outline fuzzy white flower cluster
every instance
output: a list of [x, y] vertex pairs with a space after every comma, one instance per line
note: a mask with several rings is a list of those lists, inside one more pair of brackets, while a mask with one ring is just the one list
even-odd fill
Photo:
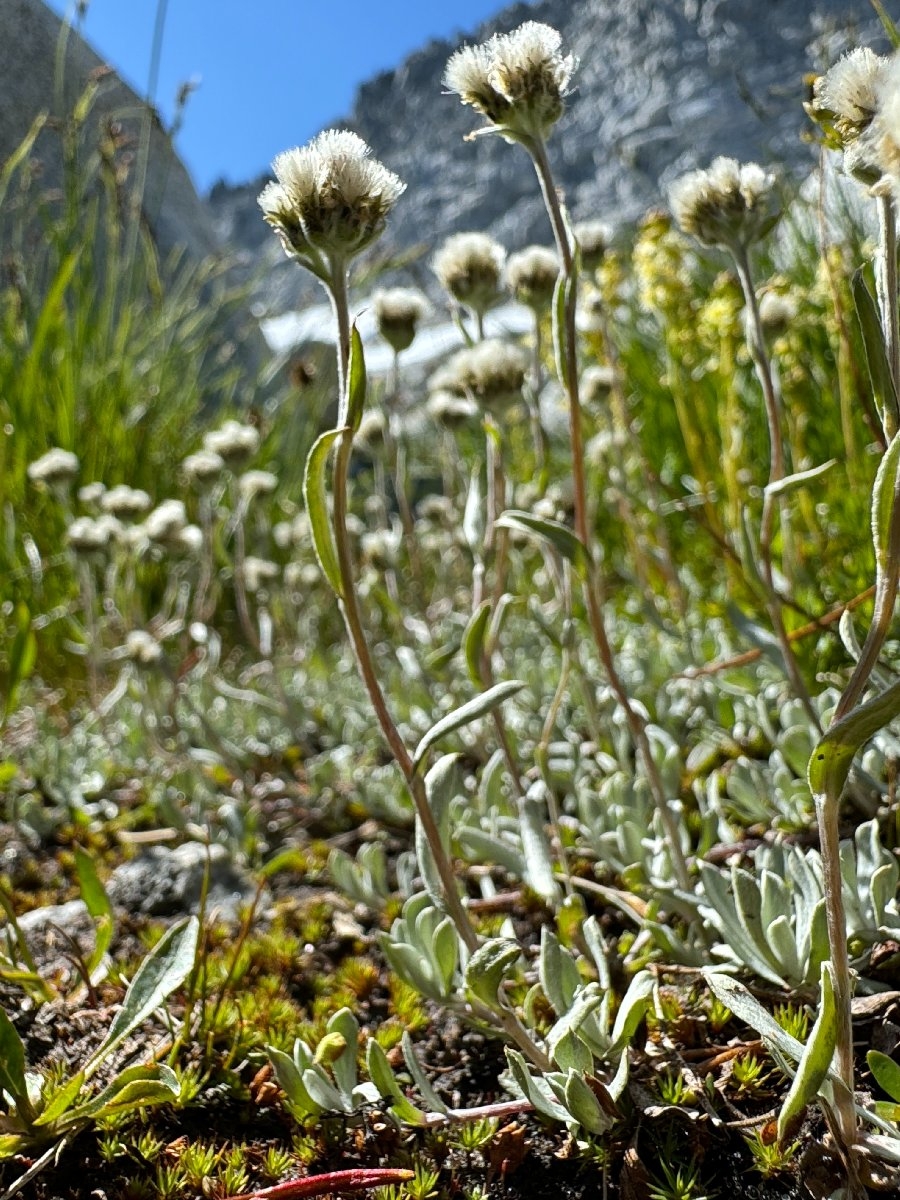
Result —
[[485, 43], [461, 48], [449, 59], [444, 76], [444, 86], [491, 122], [487, 131], [498, 131], [508, 140], [534, 144], [542, 142], [564, 111], [564, 101], [576, 63], [574, 56], [562, 54], [560, 32], [545, 24], [529, 21], [508, 34], [496, 34]]
[[187, 456], [182, 463], [182, 471], [187, 480], [195, 486], [201, 489], [210, 485], [222, 474], [226, 466], [225, 461], [219, 453], [209, 449], [204, 449]]
[[502, 300], [502, 278], [506, 257], [506, 250], [489, 235], [478, 232], [464, 232], [449, 236], [432, 259], [432, 268], [443, 288], [459, 303], [482, 315]]
[[740, 164], [733, 158], [717, 157], [708, 169], [690, 172], [673, 183], [669, 191], [670, 206], [679, 227], [705, 245], [741, 251], [768, 231], [778, 218], [777, 198], [774, 193], [774, 176], [755, 163]]
[[849, 52], [814, 83], [812, 101], [806, 106], [808, 114], [825, 130], [827, 144], [842, 151], [845, 170], [861, 183], [870, 187], [883, 181], [896, 193], [900, 192], [900, 53], [890, 57], [879, 56], [865, 46]]
[[241, 475], [238, 480], [238, 491], [244, 503], [248, 505], [258, 498], [271, 495], [275, 492], [278, 484], [278, 478], [274, 473], [262, 470], [249, 470]]
[[533, 245], [509, 256], [506, 268], [506, 283], [516, 300], [538, 313], [550, 307], [560, 271], [559, 261], [555, 251], [545, 246]]
[[67, 541], [72, 550], [79, 554], [88, 555], [106, 550], [123, 535], [123, 526], [117, 519], [107, 514], [96, 518], [85, 516], [77, 518], [69, 524], [66, 533]]
[[[227, 419], [219, 429], [208, 431], [203, 437], [203, 452], [216, 455], [228, 466], [232, 468], [248, 460], [258, 450], [260, 439], [258, 431], [252, 426], [243, 424], [233, 419]], [[198, 465], [196, 456], [192, 456], [194, 460], [191, 468], [196, 471]], [[212, 460], [206, 459], [204, 465], [210, 464]], [[187, 470], [187, 459], [184, 468]]]
[[53, 448], [29, 465], [27, 469], [27, 476], [33, 483], [54, 484], [63, 484], [69, 482], [77, 475], [79, 468], [79, 461], [76, 455], [60, 448]]
[[406, 187], [394, 173], [371, 156], [371, 150], [361, 138], [349, 131], [326, 130], [307, 145], [284, 152], [274, 160], [273, 168], [277, 181], [268, 184], [258, 198], [265, 219], [279, 236], [287, 254], [322, 278], [329, 278], [329, 260], [345, 261], [363, 250], [382, 233], [387, 216]]
[[400, 353], [411, 345], [415, 337], [418, 323], [427, 311], [427, 302], [421, 292], [409, 288], [397, 287], [378, 291], [373, 298], [373, 309], [380, 333], [396, 353]]
[[528, 364], [527, 355], [520, 347], [501, 339], [487, 339], [459, 351], [441, 368], [439, 379], [442, 391], [475, 400], [484, 408], [497, 413], [521, 401]]
[[163, 650], [158, 640], [145, 630], [132, 630], [127, 635], [124, 646], [126, 657], [139, 666], [147, 668], [155, 665], [160, 662], [163, 656]]
[[146, 491], [132, 488], [127, 485], [118, 485], [104, 492], [98, 500], [103, 511], [117, 517], [128, 518], [139, 516], [148, 510], [153, 502]]

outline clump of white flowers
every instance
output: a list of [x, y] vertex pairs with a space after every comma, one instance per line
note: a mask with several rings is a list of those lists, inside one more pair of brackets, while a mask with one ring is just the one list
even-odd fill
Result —
[[174, 542], [178, 539], [188, 524], [185, 506], [181, 500], [168, 499], [163, 501], [147, 515], [142, 528], [145, 535], [150, 541], [160, 543]]
[[208, 449], [204, 449], [186, 457], [182, 463], [182, 471], [187, 480], [195, 486], [201, 488], [206, 487], [217, 479], [225, 469], [226, 465], [223, 458], [218, 452]]
[[53, 448], [29, 465], [27, 469], [27, 476], [33, 483], [54, 484], [64, 484], [69, 482], [77, 475], [79, 468], [79, 460], [75, 454], [60, 448]]
[[98, 511], [100, 503], [107, 489], [104, 483], [96, 481], [85, 485], [80, 488], [77, 493], [77, 497], [80, 503], [94, 512]]
[[373, 307], [380, 334], [396, 353], [400, 353], [408, 348], [414, 340], [419, 322], [427, 311], [427, 303], [422, 293], [413, 289], [398, 287], [378, 291], [373, 298]]
[[124, 646], [126, 657], [139, 666], [149, 668], [159, 663], [163, 656], [163, 650], [158, 640], [149, 632], [142, 630], [132, 630], [127, 635]]
[[354, 437], [355, 443], [370, 454], [378, 454], [383, 449], [387, 433], [387, 422], [384, 413], [379, 409], [370, 409], [364, 413]]
[[882, 173], [874, 146], [868, 135], [871, 126], [883, 104], [883, 91], [891, 60], [876, 54], [868, 48], [862, 47], [852, 50], [813, 83], [813, 99], [806, 107], [808, 113], [823, 129], [832, 148], [843, 150], [845, 169], [861, 182], [868, 184], [876, 183]]
[[560, 269], [558, 257], [552, 249], [535, 244], [509, 256], [506, 268], [506, 279], [509, 289], [518, 301], [536, 312], [544, 312], [551, 304]]
[[141, 515], [150, 508], [152, 501], [147, 492], [140, 489], [135, 489], [123, 484], [112, 488], [104, 493], [100, 499], [100, 505], [103, 511], [117, 517], [131, 518]]
[[96, 518], [88, 517], [78, 517], [68, 526], [66, 535], [68, 544], [77, 554], [90, 554], [107, 549], [122, 533], [121, 523], [115, 518], [109, 515], [104, 515]]
[[612, 231], [609, 225], [599, 220], [592, 220], [576, 223], [572, 231], [580, 251], [582, 267], [587, 273], [592, 274], [601, 266], [612, 241]]
[[432, 268], [443, 288], [459, 303], [482, 315], [503, 300], [502, 279], [506, 255], [504, 248], [487, 234], [476, 232], [465, 232], [449, 236], [437, 252], [432, 262]]
[[[225, 421], [219, 429], [208, 431], [203, 437], [203, 451], [217, 455], [228, 466], [233, 468], [248, 460], [255, 453], [259, 446], [260, 437], [256, 428], [239, 422], [233, 419]], [[195, 473], [197, 468], [196, 456], [192, 456], [194, 460], [192, 467]], [[187, 459], [184, 465], [187, 471]]]
[[755, 163], [740, 164], [733, 158], [717, 157], [708, 169], [690, 172], [673, 183], [669, 191], [670, 206], [677, 223], [684, 232], [692, 235], [704, 245], [728, 249], [740, 253], [771, 229], [779, 215], [773, 175]]
[[469, 398], [456, 392], [444, 389], [437, 389], [430, 394], [426, 407], [429, 416], [438, 424], [449, 431], [455, 431], [469, 424], [478, 417], [478, 406]]
[[279, 566], [273, 562], [254, 556], [247, 556], [244, 560], [242, 566], [242, 573], [244, 584], [248, 592], [252, 594], [258, 592], [264, 588], [266, 584], [273, 582], [279, 576]]
[[520, 401], [528, 367], [528, 358], [520, 347], [500, 339], [487, 339], [455, 355], [455, 365], [460, 381], [471, 395], [486, 409], [498, 412]]
[[582, 396], [587, 404], [601, 404], [608, 398], [615, 380], [615, 374], [613, 368], [608, 365], [595, 364], [585, 370], [582, 376]]
[[562, 115], [571, 77], [577, 64], [573, 56], [562, 54], [560, 32], [545, 24], [529, 21], [507, 34], [495, 34], [486, 43], [461, 48], [449, 59], [444, 76], [445, 87], [486, 118], [490, 124], [484, 132], [496, 131], [510, 141], [536, 143], [542, 141]]
[[273, 494], [277, 487], [278, 479], [276, 475], [271, 472], [260, 470], [250, 470], [241, 475], [238, 480], [238, 490], [242, 500], [248, 505], [259, 497], [267, 496]]
[[345, 262], [372, 243], [382, 233], [387, 217], [405, 187], [397, 176], [371, 155], [371, 150], [363, 140], [350, 131], [328, 130], [318, 135], [307, 145], [281, 153], [272, 163], [277, 182], [269, 183], [258, 198], [265, 219], [277, 233], [287, 253], [322, 279], [329, 279], [333, 261]]

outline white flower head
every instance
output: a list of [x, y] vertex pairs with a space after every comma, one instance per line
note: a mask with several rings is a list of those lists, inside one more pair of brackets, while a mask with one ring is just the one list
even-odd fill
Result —
[[29, 464], [27, 471], [28, 478], [34, 483], [55, 484], [63, 484], [68, 483], [77, 475], [79, 468], [79, 461], [76, 455], [60, 448], [53, 448], [38, 459]]
[[607, 400], [609, 396], [615, 381], [615, 374], [613, 368], [607, 365], [594, 364], [585, 370], [582, 377], [582, 392], [585, 403], [590, 404], [601, 404]]
[[509, 140], [529, 143], [542, 142], [564, 111], [564, 101], [576, 63], [574, 56], [562, 54], [560, 32], [545, 24], [528, 21], [509, 34], [496, 34], [481, 45], [463, 47], [449, 59], [444, 76], [444, 86], [486, 117], [491, 127]]
[[436, 423], [449, 430], [454, 431], [472, 423], [479, 415], [477, 406], [470, 398], [453, 391], [439, 389], [431, 393], [426, 406], [428, 414]]
[[150, 541], [161, 543], [176, 542], [188, 523], [184, 502], [174, 499], [168, 499], [163, 501], [147, 515], [142, 528], [145, 535]]
[[201, 528], [195, 524], [187, 524], [176, 536], [174, 540], [174, 548], [189, 558], [193, 558], [199, 555], [203, 547], [204, 537]]
[[808, 113], [824, 130], [827, 144], [842, 151], [845, 171], [867, 186], [877, 183], [884, 172], [891, 173], [891, 167], [881, 160], [890, 162], [893, 133], [890, 97], [896, 90], [896, 75], [891, 59], [877, 55], [868, 48], [860, 47], [848, 53], [813, 83], [813, 99], [806, 107]]
[[384, 414], [380, 409], [374, 408], [366, 411], [361, 418], [359, 426], [354, 436], [354, 441], [361, 447], [370, 454], [377, 454], [383, 449], [387, 432], [387, 422]]
[[266, 221], [276, 230], [287, 252], [322, 278], [325, 272], [322, 255], [347, 260], [371, 244], [383, 231], [386, 219], [405, 187], [396, 175], [371, 155], [371, 150], [365, 142], [351, 131], [329, 130], [318, 135], [307, 145], [281, 153], [272, 164], [278, 183], [270, 183], [258, 198]]
[[878, 95], [881, 82], [890, 60], [876, 54], [867, 47], [859, 47], [845, 55], [823, 75], [816, 79], [813, 86], [813, 98], [809, 108], [811, 115], [828, 128], [833, 128], [844, 145], [860, 136], [872, 121], [879, 106]]
[[380, 333], [396, 353], [400, 353], [411, 345], [415, 337], [418, 323], [427, 311], [427, 302], [421, 292], [407, 288], [398, 287], [378, 291], [373, 298], [373, 308]]
[[110, 546], [122, 533], [122, 525], [115, 519], [107, 514], [98, 518], [80, 517], [71, 522], [67, 529], [67, 542], [76, 553], [87, 554], [107, 550]]
[[215, 454], [230, 467], [239, 465], [249, 459], [258, 449], [260, 438], [258, 431], [253, 426], [242, 424], [233, 419], [229, 419], [218, 429], [207, 432], [203, 439], [203, 450]]
[[279, 567], [273, 562], [253, 556], [247, 556], [243, 563], [243, 575], [244, 585], [249, 593], [256, 593], [263, 589], [267, 583], [274, 581], [279, 576]]
[[877, 183], [883, 176], [897, 198], [900, 193], [900, 55], [896, 54], [892, 58], [883, 60], [876, 87], [877, 110], [872, 121], [856, 141], [844, 153], [845, 168], [851, 171], [858, 180], [870, 184]]
[[225, 461], [220, 454], [212, 450], [206, 449], [187, 456], [182, 463], [182, 470], [185, 477], [193, 484], [198, 487], [205, 487], [219, 477], [225, 469]]
[[499, 412], [520, 401], [528, 365], [527, 356], [520, 347], [501, 339], [487, 339], [455, 355], [456, 368], [469, 393], [486, 409]]
[[140, 489], [134, 489], [127, 485], [119, 485], [105, 492], [100, 501], [103, 511], [118, 517], [133, 517], [141, 515], [150, 508], [152, 501], [147, 492]]
[[798, 300], [794, 294], [771, 290], [767, 290], [759, 297], [759, 315], [763, 326], [771, 332], [778, 333], [784, 332], [797, 317], [799, 309]]
[[159, 663], [163, 656], [163, 650], [158, 640], [149, 633], [143, 630], [133, 630], [128, 633], [125, 642], [125, 648], [126, 656], [137, 665], [143, 667], [151, 667]]
[[537, 312], [546, 311], [550, 306], [560, 271], [559, 261], [555, 252], [548, 247], [536, 245], [510, 255], [506, 267], [506, 282], [514, 297], [521, 303]]
[[487, 234], [476, 232], [465, 232], [449, 236], [435, 255], [431, 265], [441, 285], [455, 300], [481, 315], [502, 301], [502, 275], [506, 257], [505, 249]]
[[79, 488], [77, 495], [79, 502], [86, 507], [96, 512], [103, 497], [106, 491], [106, 485], [99, 481], [95, 481]]
[[257, 498], [273, 494], [278, 484], [278, 478], [274, 473], [262, 470], [249, 470], [240, 476], [238, 480], [238, 490], [242, 499], [247, 505]]
[[600, 267], [612, 241], [612, 230], [607, 223], [597, 220], [591, 220], [578, 223], [574, 227], [573, 232], [581, 254], [582, 267], [587, 273], [592, 274]]
[[756, 163], [741, 164], [730, 158], [718, 156], [707, 170], [693, 171], [677, 180], [670, 188], [669, 196], [672, 212], [679, 227], [705, 245], [741, 251], [765, 234], [777, 220], [778, 208], [774, 190], [774, 177]]

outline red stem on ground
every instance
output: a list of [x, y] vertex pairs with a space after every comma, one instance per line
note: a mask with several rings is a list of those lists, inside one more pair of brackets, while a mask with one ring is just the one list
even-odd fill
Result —
[[230, 1197], [226, 1200], [300, 1200], [339, 1191], [355, 1191], [402, 1183], [414, 1178], [414, 1172], [406, 1169], [352, 1169], [330, 1172], [288, 1181], [239, 1196]]

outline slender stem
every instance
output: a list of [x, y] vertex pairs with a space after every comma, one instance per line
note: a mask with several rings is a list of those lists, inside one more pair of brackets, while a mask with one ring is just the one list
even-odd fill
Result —
[[[756, 372], [763, 394], [769, 435], [770, 457], [768, 485], [765, 489], [759, 539], [761, 575], [766, 591], [766, 606], [780, 649], [790, 684], [816, 729], [821, 732], [821, 722], [804, 681], [785, 626], [782, 603], [775, 586], [772, 553], [776, 499], [772, 486], [785, 478], [785, 459], [778, 397], [768, 356], [747, 250], [742, 246], [734, 249], [733, 255], [749, 316], [748, 341]], [[788, 519], [786, 501], [782, 496], [780, 503], [782, 531], [786, 530]]]
[[[446, 853], [426, 795], [424, 784], [387, 706], [365, 633], [355, 585], [355, 573], [347, 527], [348, 479], [353, 437], [352, 429], [345, 428], [337, 444], [333, 480], [333, 519], [337, 557], [342, 585], [342, 594], [339, 603], [360, 673], [384, 737], [406, 781], [441, 878], [447, 908], [460, 936], [470, 952], [477, 948], [478, 938], [459, 897], [456, 878]], [[345, 387], [349, 365], [349, 314], [345, 272], [335, 269], [331, 294], [338, 323], [339, 337], [338, 378]], [[342, 418], [346, 416], [347, 397], [343, 392], [339, 411]]]
[[831, 961], [834, 972], [835, 1002], [837, 1021], [835, 1057], [837, 1072], [844, 1086], [835, 1090], [835, 1113], [844, 1147], [851, 1148], [856, 1138], [857, 1120], [853, 1104], [854, 1081], [853, 1037], [851, 1011], [852, 988], [847, 943], [847, 930], [842, 891], [839, 839], [839, 796], [817, 794], [815, 798], [820, 840], [827, 924]]
[[879, 224], [879, 248], [876, 263], [876, 279], [879, 309], [889, 367], [894, 387], [894, 397], [885, 396], [885, 410], [883, 416], [884, 429], [889, 442], [897, 434], [899, 414], [897, 404], [897, 396], [900, 385], [900, 325], [898, 321], [897, 232], [897, 224], [893, 198], [889, 195], [878, 195], [876, 199]]
[[544, 144], [537, 139], [526, 147], [532, 156], [552, 226], [558, 253], [568, 285], [565, 312], [565, 387], [569, 404], [570, 429], [576, 534], [587, 550], [590, 566], [584, 589], [591, 629], [603, 667], [616, 700], [624, 713], [631, 737], [639, 755], [668, 840], [675, 875], [681, 888], [693, 890], [675, 816], [666, 797], [665, 789], [653, 758], [643, 719], [632, 703], [618, 671], [605, 623], [599, 593], [599, 579], [590, 536], [586, 494], [582, 421], [577, 359], [576, 308], [577, 293], [572, 246]]

